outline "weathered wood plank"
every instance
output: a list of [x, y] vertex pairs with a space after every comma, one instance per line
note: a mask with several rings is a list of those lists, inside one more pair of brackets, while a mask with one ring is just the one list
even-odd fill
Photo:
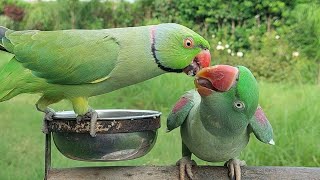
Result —
[[[95, 180], [178, 180], [178, 168], [175, 166], [152, 166], [122, 167], [83, 167], [79, 168], [57, 169], [51, 169], [48, 174], [48, 180]], [[259, 180], [270, 179], [272, 180], [277, 179], [292, 179], [315, 180], [320, 180], [320, 168], [296, 167], [277, 167], [279, 166], [271, 167], [249, 167], [247, 166], [242, 168], [242, 179], [246, 180], [249, 179]], [[228, 180], [227, 171], [227, 167], [203, 166], [193, 167], [193, 172], [196, 180], [203, 180], [222, 179]]]

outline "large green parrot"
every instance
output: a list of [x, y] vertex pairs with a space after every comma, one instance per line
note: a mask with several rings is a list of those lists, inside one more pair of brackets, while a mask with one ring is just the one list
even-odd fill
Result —
[[195, 81], [196, 90], [188, 91], [177, 103], [169, 115], [167, 121], [168, 132], [181, 125], [182, 149], [182, 158], [178, 162], [180, 169], [180, 179], [184, 179], [185, 173], [192, 179], [193, 175], [190, 167], [195, 163], [191, 159], [192, 154], [203, 160], [211, 162], [216, 162], [227, 161], [226, 165], [229, 167], [229, 176], [233, 179], [240, 179], [241, 175], [240, 166], [244, 165], [244, 162], [237, 159], [241, 152], [246, 146], [249, 140], [249, 135], [252, 131], [260, 141], [270, 144], [274, 144], [273, 137], [273, 130], [262, 109], [258, 104], [259, 94], [257, 82], [250, 70], [242, 66], [234, 67], [226, 65], [218, 65], [210, 67], [204, 68], [197, 73]]
[[[179, 24], [170, 23], [148, 26], [94, 30], [76, 30], [42, 31], [35, 30], [15, 31], [0, 27], [0, 54], [9, 53], [8, 63], [0, 70], [0, 102], [8, 100], [21, 93], [39, 93], [43, 95], [36, 104], [38, 110], [46, 113], [46, 119], [51, 120], [55, 112], [47, 106], [66, 98], [71, 101], [74, 110], [80, 120], [87, 116], [91, 118], [90, 135], [95, 136], [95, 126], [97, 117], [97, 113], [88, 106], [88, 97], [99, 95], [149, 79], [167, 72], [184, 72], [189, 75], [195, 75], [202, 68], [210, 65], [209, 43], [197, 33]], [[0, 59], [1, 62], [7, 59]]]

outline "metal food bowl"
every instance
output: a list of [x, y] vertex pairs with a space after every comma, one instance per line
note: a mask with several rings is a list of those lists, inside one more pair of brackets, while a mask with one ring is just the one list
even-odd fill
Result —
[[157, 129], [160, 128], [160, 112], [147, 110], [133, 110], [111, 109], [109, 110], [97, 110], [98, 114], [98, 121], [96, 127], [97, 133], [96, 137], [91, 137], [89, 133], [90, 129], [90, 119], [86, 119], [78, 123], [77, 124], [75, 112], [71, 111], [57, 112], [52, 121], [48, 121], [48, 130], [52, 133], [54, 142], [58, 150], [65, 156], [72, 159], [86, 161], [116, 161], [134, 159], [142, 156], [148, 153], [155, 144], [157, 136]]

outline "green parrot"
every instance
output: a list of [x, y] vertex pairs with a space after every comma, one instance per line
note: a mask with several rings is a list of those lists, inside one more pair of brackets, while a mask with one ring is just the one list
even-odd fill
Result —
[[35, 30], [15, 31], [0, 27], [0, 56], [9, 53], [9, 58], [0, 60], [8, 62], [0, 70], [0, 102], [8, 100], [21, 93], [39, 93], [43, 96], [35, 103], [38, 110], [46, 113], [45, 119], [51, 120], [55, 112], [47, 106], [56, 103], [63, 99], [70, 100], [79, 121], [85, 118], [91, 118], [90, 129], [91, 136], [95, 136], [96, 130], [97, 112], [91, 109], [88, 104], [89, 97], [107, 93], [157, 76], [167, 72], [184, 72], [189, 75], [195, 75], [201, 68], [209, 66], [211, 59], [209, 49], [209, 43], [201, 36], [188, 28], [178, 24], [169, 23], [163, 24], [137, 27], [119, 28], [96, 30], [75, 30], [43, 31]]
[[186, 174], [192, 180], [193, 174], [191, 170], [191, 166], [196, 164], [191, 159], [192, 154], [203, 160], [211, 162], [218, 162], [225, 161], [229, 169], [229, 176], [233, 179], [241, 179], [241, 173], [240, 166], [245, 165], [244, 161], [241, 161], [236, 158], [246, 146], [249, 140], [249, 136], [252, 131], [261, 142], [274, 145], [273, 134], [273, 130], [262, 109], [258, 104], [259, 94], [257, 82], [250, 70], [243, 66], [234, 67], [226, 65], [218, 65], [204, 68], [197, 73], [195, 80], [196, 90], [189, 91], [178, 101], [169, 115], [167, 121], [167, 128], [169, 132], [181, 125], [180, 129], [182, 140], [182, 157], [177, 163], [180, 167], [180, 179], [184, 179]]

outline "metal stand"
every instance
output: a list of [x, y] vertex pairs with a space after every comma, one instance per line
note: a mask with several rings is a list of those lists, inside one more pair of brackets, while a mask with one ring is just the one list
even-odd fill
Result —
[[[47, 180], [48, 176], [48, 173], [51, 168], [51, 132], [48, 130], [47, 134], [45, 136], [45, 173], [44, 180]], [[47, 128], [48, 126], [48, 121], [46, 120], [44, 120], [44, 122], [46, 126]]]
[[[45, 138], [45, 155], [44, 180], [56, 180], [73, 179], [71, 178], [63, 178], [69, 176], [69, 170], [76, 169], [81, 170], [84, 168], [53, 168], [51, 162], [52, 154], [51, 143], [53, 141], [57, 148], [62, 154], [71, 159], [87, 161], [101, 161], [105, 162], [110, 161], [114, 161], [134, 159], [142, 156], [149, 152], [155, 143], [157, 135], [157, 129], [160, 128], [160, 113], [156, 111], [144, 110], [99, 110], [98, 112], [101, 119], [98, 120], [96, 129], [97, 133], [97, 136], [93, 138], [89, 134], [90, 119], [79, 122], [76, 121], [76, 115], [71, 111], [57, 112], [52, 121], [46, 120], [43, 121]], [[89, 170], [87, 174], [94, 177], [84, 178], [86, 179], [97, 179], [98, 175], [94, 173], [95, 167], [84, 167]], [[99, 167], [105, 169], [109, 169], [109, 167]]]

